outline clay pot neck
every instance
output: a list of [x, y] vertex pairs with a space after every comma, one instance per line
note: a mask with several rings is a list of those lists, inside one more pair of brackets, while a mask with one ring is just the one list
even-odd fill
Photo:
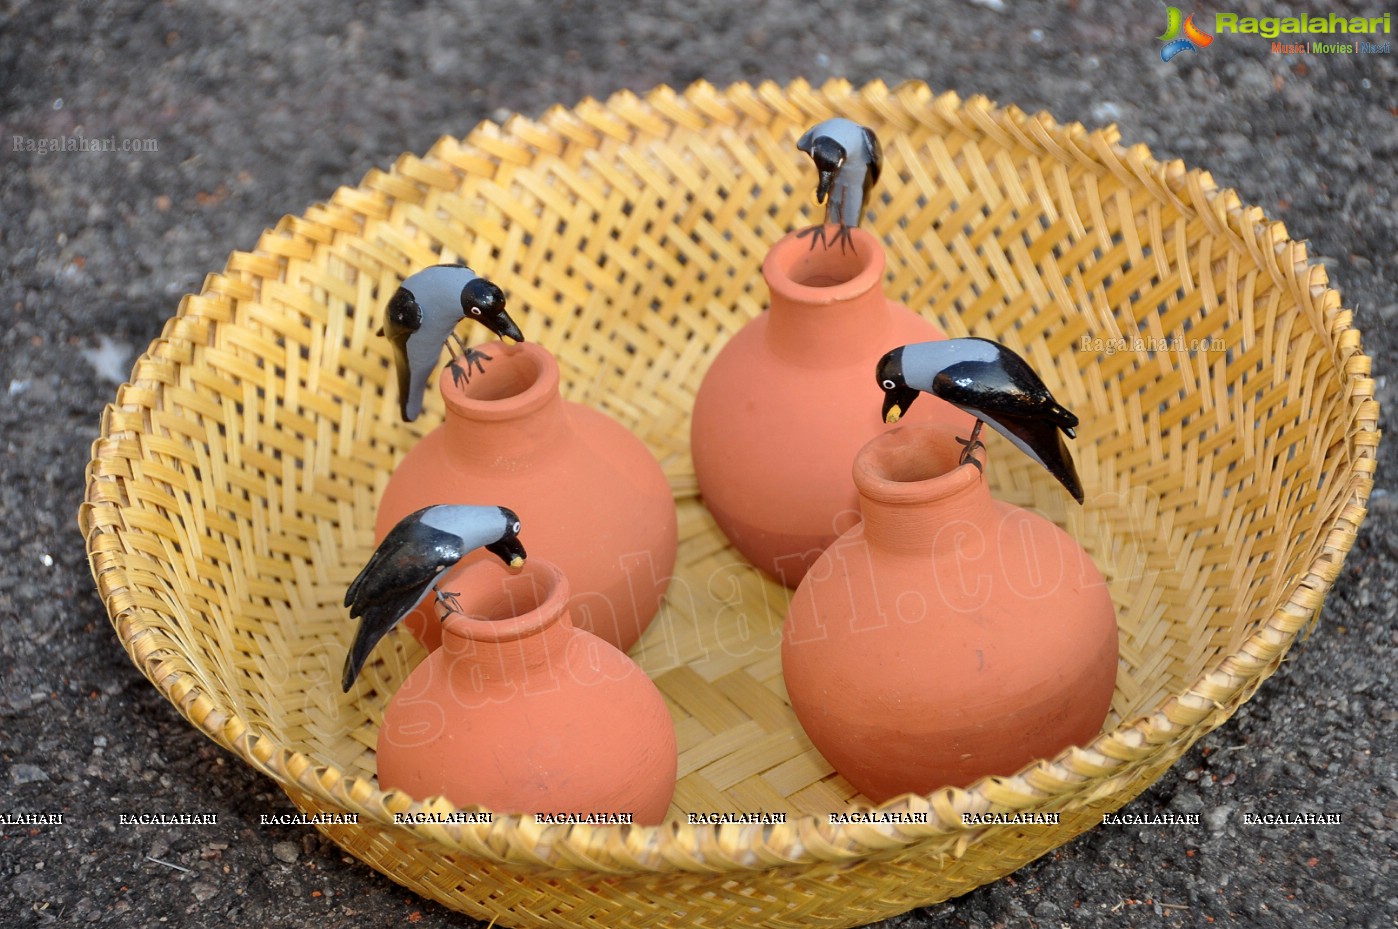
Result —
[[[853, 469], [867, 541], [871, 547], [890, 551], [944, 554], [963, 548], [968, 532], [983, 540], [973, 543], [979, 548], [988, 542], [983, 533], [994, 531], [996, 511], [982, 470], [958, 463], [964, 447], [955, 441], [961, 431], [943, 425], [922, 424], [902, 426], [884, 433], [867, 443], [856, 456]], [[985, 465], [985, 449], [978, 449], [975, 456]]]
[[469, 381], [458, 386], [450, 368], [442, 371], [439, 385], [446, 404], [445, 438], [452, 457], [464, 463], [518, 470], [531, 465], [568, 435], [568, 417], [559, 389], [559, 371], [555, 357], [534, 342], [515, 345], [492, 343], [476, 347], [491, 357], [483, 361], [484, 371], [471, 368]]
[[[766, 336], [771, 351], [780, 358], [805, 366], [842, 366], [877, 350], [889, 321], [882, 281], [886, 261], [880, 240], [862, 228], [851, 229], [853, 245], [842, 250], [838, 244], [811, 246], [812, 237], [789, 233], [770, 250], [761, 269], [771, 294]], [[833, 239], [833, 229], [827, 229], [827, 240]]]
[[481, 680], [522, 680], [532, 672], [561, 660], [574, 628], [567, 608], [569, 586], [561, 570], [550, 562], [533, 557], [519, 573], [510, 573], [499, 562], [478, 562], [444, 583], [447, 588], [457, 592], [461, 612], [447, 616], [442, 625], [442, 646], [454, 674], [466, 674]]

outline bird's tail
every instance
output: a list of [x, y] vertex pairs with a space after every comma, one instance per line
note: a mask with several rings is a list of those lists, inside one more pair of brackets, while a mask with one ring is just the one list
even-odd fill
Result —
[[364, 611], [347, 654], [342, 676], [342, 686], [345, 693], [350, 690], [375, 646], [416, 606], [421, 597], [410, 594], [396, 596], [383, 603], [370, 604]]
[[363, 620], [347, 653], [342, 673], [342, 690], [347, 693], [352, 687], [360, 672], [373, 646], [377, 642], [377, 638], [369, 634]]

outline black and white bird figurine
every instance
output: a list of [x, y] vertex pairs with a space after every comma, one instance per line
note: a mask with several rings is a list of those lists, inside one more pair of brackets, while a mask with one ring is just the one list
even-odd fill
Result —
[[469, 379], [472, 364], [480, 370], [483, 353], [467, 348], [453, 330], [463, 318], [477, 320], [499, 337], [522, 342], [524, 337], [507, 312], [505, 296], [500, 288], [463, 265], [440, 264], [425, 268], [407, 277], [388, 302], [385, 321], [380, 333], [388, 337], [393, 347], [402, 417], [410, 423], [421, 413], [426, 383], [448, 337], [455, 337], [462, 356], [451, 361], [451, 370], [458, 383]]
[[[797, 148], [811, 157], [818, 171], [816, 201], [826, 203], [825, 224], [837, 223], [839, 227], [837, 238], [843, 249], [847, 243], [853, 245], [849, 229], [860, 224], [871, 192], [880, 177], [882, 162], [881, 146], [873, 131], [846, 118], [833, 118], [817, 124], [799, 138]], [[818, 242], [825, 244], [824, 224], [801, 231], [800, 235], [812, 235], [812, 248]]]
[[877, 381], [884, 392], [883, 415], [885, 422], [896, 423], [922, 391], [930, 393], [977, 418], [969, 439], [956, 439], [965, 445], [960, 463], [982, 467], [972, 453], [983, 446], [978, 439], [983, 423], [987, 423], [1035, 461], [1044, 466], [1081, 504], [1085, 498], [1076, 468], [1062, 435], [1074, 438], [1079, 419], [1055, 400], [1039, 376], [1019, 355], [998, 342], [980, 338], [959, 338], [911, 344], [887, 352], [877, 365]]
[[395, 524], [346, 591], [344, 604], [360, 622], [343, 668], [342, 687], [348, 693], [373, 647], [432, 591], [449, 612], [456, 610], [455, 595], [436, 586], [447, 570], [481, 546], [516, 570], [524, 564], [526, 553], [519, 539], [520, 521], [513, 511], [501, 506], [442, 505], [425, 506]]

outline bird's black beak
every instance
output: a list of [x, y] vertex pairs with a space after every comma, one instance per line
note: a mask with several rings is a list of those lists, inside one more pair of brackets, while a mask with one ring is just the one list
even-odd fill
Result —
[[502, 308], [494, 319], [482, 319], [483, 323], [495, 334], [503, 339], [509, 339], [515, 342], [524, 342], [524, 337], [519, 327]]
[[518, 537], [513, 535], [508, 535], [500, 540], [486, 545], [485, 549], [496, 556], [509, 567], [515, 569], [522, 568], [528, 555]]
[[823, 203], [827, 200], [834, 177], [835, 171], [821, 169], [819, 172], [817, 189], [816, 190], [816, 203]]

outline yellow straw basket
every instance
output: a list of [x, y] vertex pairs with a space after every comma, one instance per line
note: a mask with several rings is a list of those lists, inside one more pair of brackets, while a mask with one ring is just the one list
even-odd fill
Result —
[[[1203, 174], [1118, 143], [1116, 135], [926, 89], [795, 84], [627, 93], [447, 139], [274, 228], [185, 300], [103, 415], [80, 517], [95, 578], [121, 641], [142, 671], [195, 726], [277, 782], [306, 813], [357, 813], [358, 823], [320, 827], [345, 849], [422, 895], [503, 926], [853, 926], [951, 897], [998, 878], [1088, 829], [1131, 799], [1250, 696], [1315, 617], [1365, 514], [1379, 436], [1369, 361], [1339, 297], [1299, 242]], [[1111, 713], [1100, 737], [1016, 773], [889, 803], [920, 823], [835, 825], [830, 815], [866, 805], [807, 742], [786, 701], [777, 647], [788, 596], [729, 550], [698, 498], [688, 450], [689, 408], [709, 359], [767, 300], [758, 266], [772, 242], [815, 219], [813, 167], [793, 144], [807, 126], [842, 114], [877, 130], [886, 158], [870, 219], [888, 249], [887, 291], [949, 331], [999, 339], [1024, 355], [1083, 424], [1074, 447], [1088, 502], [1071, 508], [1053, 478], [1007, 446], [990, 457], [994, 492], [1057, 519], [1086, 546], [1109, 581], [1121, 624], [1120, 670]], [[633, 654], [665, 693], [678, 735], [680, 781], [668, 821], [660, 828], [568, 826], [497, 814], [490, 823], [395, 824], [395, 814], [452, 809], [377, 789], [373, 745], [387, 696], [422, 654], [402, 631], [380, 645], [354, 698], [340, 694], [339, 670], [353, 627], [339, 603], [370, 551], [376, 502], [394, 464], [443, 414], [438, 396], [414, 425], [400, 423], [386, 340], [376, 336], [386, 296], [416, 267], [459, 259], [503, 285], [525, 332], [558, 355], [566, 396], [604, 409], [642, 436], [666, 468], [680, 513], [681, 555], [666, 607]], [[1056, 812], [1058, 825], [966, 825], [962, 813]], [[691, 825], [687, 813], [784, 812], [785, 823]]]

